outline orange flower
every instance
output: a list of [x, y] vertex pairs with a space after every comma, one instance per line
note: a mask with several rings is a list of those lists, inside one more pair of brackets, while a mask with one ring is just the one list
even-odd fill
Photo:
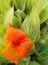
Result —
[[5, 36], [5, 43], [7, 44], [8, 41], [11, 41], [12, 43], [19, 44], [19, 42], [20, 42], [27, 37], [27, 34], [22, 31], [18, 29], [12, 28], [14, 27], [9, 26], [7, 29]]
[[32, 45], [32, 41], [28, 39], [27, 38], [27, 34], [24, 32], [18, 29], [12, 28], [14, 27], [9, 26], [7, 29], [5, 36], [5, 48], [2, 52], [2, 53], [6, 59], [7, 59], [12, 63], [17, 63], [22, 59], [28, 54], [30, 50]]

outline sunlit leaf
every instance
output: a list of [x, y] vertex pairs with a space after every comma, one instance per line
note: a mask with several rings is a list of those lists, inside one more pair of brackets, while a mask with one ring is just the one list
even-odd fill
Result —
[[18, 9], [15, 11], [15, 16], [19, 15], [21, 18], [25, 19], [26, 17], [26, 15], [22, 10]]
[[32, 8], [37, 1], [38, 0], [27, 0], [26, 3], [26, 7], [27, 13], [30, 13], [32, 9]]
[[12, 0], [14, 5], [15, 5], [16, 10], [17, 9], [20, 9], [24, 11], [26, 2], [26, 0]]
[[44, 9], [43, 10], [40, 15], [41, 24], [47, 20], [48, 18], [48, 6]]
[[34, 5], [37, 7], [39, 14], [41, 13], [44, 8], [48, 5], [48, 0], [38, 0], [36, 4]]
[[28, 32], [29, 37], [34, 41], [32, 42], [38, 41], [40, 37], [40, 22], [38, 10], [36, 6], [35, 5], [32, 9], [32, 10], [29, 16], [27, 16], [29, 17], [25, 19], [23, 23], [21, 29], [22, 27], [22, 30], [26, 32], [27, 34]]
[[6, 28], [9, 23], [12, 24], [12, 22], [14, 14], [14, 8], [12, 7], [6, 14], [4, 22], [4, 27]]
[[0, 0], [0, 12], [4, 14], [9, 10], [11, 6], [10, 5], [8, 1], [10, 0], [6, 1], [8, 0]]

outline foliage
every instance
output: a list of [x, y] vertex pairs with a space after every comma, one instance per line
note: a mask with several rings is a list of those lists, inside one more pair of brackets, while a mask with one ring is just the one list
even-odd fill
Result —
[[[19, 62], [20, 63], [16, 65], [48, 65], [48, 0], [0, 0], [0, 65], [9, 65], [10, 62], [4, 58], [1, 52], [4, 48], [4, 37], [6, 30], [6, 29], [8, 25], [8, 24], [12, 24], [10, 25], [14, 27], [22, 30], [28, 34], [28, 38], [32, 40], [33, 42], [33, 46], [30, 51], [28, 55], [26, 56], [28, 57], [26, 57]], [[34, 58], [33, 59], [32, 61], [31, 59], [32, 57], [30, 56], [35, 54]]]

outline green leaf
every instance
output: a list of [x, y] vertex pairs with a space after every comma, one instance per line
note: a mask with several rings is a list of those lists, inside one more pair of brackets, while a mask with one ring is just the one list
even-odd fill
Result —
[[34, 40], [32, 41], [34, 42], [38, 41], [40, 37], [40, 22], [38, 10], [36, 6], [34, 5], [30, 14], [28, 17], [28, 18], [25, 19], [21, 27], [21, 29], [27, 33], [28, 33], [30, 39]]
[[41, 24], [47, 20], [48, 18], [48, 6], [44, 8], [40, 15]]
[[14, 5], [15, 5], [15, 8], [18, 9], [23, 10], [24, 12], [26, 1], [27, 0], [13, 0], [15, 1], [12, 0]]
[[8, 65], [8, 63], [3, 63], [0, 65]]
[[4, 48], [5, 48], [4, 43], [4, 36], [0, 38], [0, 56], [3, 54], [1, 53]]
[[0, 65], [2, 65], [2, 62], [0, 62]]
[[37, 57], [35, 58], [37, 58], [39, 63], [42, 65], [48, 65], [48, 44], [44, 45], [41, 45], [41, 49], [40, 47], [39, 52], [37, 49], [36, 55]]
[[3, 57], [0, 57], [0, 62], [8, 64], [6, 63], [11, 63]]
[[0, 14], [0, 24], [3, 24], [4, 20], [4, 15], [2, 14]]
[[8, 0], [8, 2], [11, 6], [11, 0]]
[[12, 24], [12, 22], [14, 14], [14, 8], [12, 7], [6, 14], [4, 22], [4, 27], [6, 28], [9, 23]]
[[21, 18], [25, 19], [26, 17], [26, 15], [22, 10], [18, 9], [15, 11], [15, 16], [19, 15]]
[[[10, 0], [6, 1], [8, 0], [0, 0], [0, 12], [3, 14], [5, 14], [10, 8], [11, 7], [8, 1]], [[7, 4], [7, 5], [6, 6], [6, 4]]]
[[30, 13], [32, 9], [32, 8], [37, 1], [38, 0], [26, 0], [26, 7], [27, 13]]
[[22, 11], [18, 9], [18, 10], [15, 11], [15, 14], [12, 25], [17, 28], [21, 28], [22, 22], [26, 17], [26, 14]]
[[48, 18], [46, 21], [46, 28], [48, 32]]
[[[40, 35], [40, 25], [39, 12], [37, 7], [37, 3], [36, 5], [34, 5], [31, 12], [29, 17], [32, 22], [34, 32], [31, 34], [34, 35], [34, 40], [35, 38], [34, 42], [39, 41]], [[35, 31], [35, 36], [34, 34]]]
[[43, 1], [39, 0], [37, 0], [39, 1], [35, 4], [38, 10], [40, 17], [40, 21], [41, 19], [40, 23], [46, 22], [45, 21], [48, 17], [48, 0], [41, 0]]
[[[48, 7], [48, 0], [38, 0], [38, 1], [36, 1], [36, 3], [33, 0], [31, 0], [32, 1], [31, 3], [30, 3], [30, 0], [28, 0], [29, 3], [27, 5], [29, 5], [29, 8], [32, 9], [32, 8], [30, 8], [31, 7], [30, 5], [31, 5], [32, 2], [34, 2], [35, 4], [34, 4], [36, 9], [37, 8], [38, 9], [38, 15], [40, 15], [41, 23], [43, 23], [47, 18], [48, 17], [48, 8], [47, 8]], [[42, 10], [44, 10], [42, 11]], [[29, 4], [30, 3], [30, 4]], [[32, 4], [33, 5], [33, 4]], [[34, 7], [34, 6], [33, 6]]]
[[22, 24], [22, 22], [20, 16], [16, 17], [14, 16], [12, 23], [13, 27], [17, 28], [21, 29], [20, 28]]
[[40, 44], [44, 44], [42, 45], [46, 44], [44, 45], [48, 44], [48, 32], [46, 32], [46, 35], [41, 39]]
[[46, 26], [46, 22], [45, 22], [41, 24], [40, 28], [41, 32], [40, 31], [41, 35], [41, 38], [43, 38], [47, 31]]
[[42, 39], [45, 35], [47, 31], [46, 30], [46, 25], [41, 31], [41, 37]]
[[25, 65], [25, 62], [24, 61], [20, 61], [17, 65]]
[[0, 38], [3, 37], [4, 33], [4, 29], [3, 24], [0, 24]]
[[30, 17], [26, 17], [26, 18], [23, 23], [21, 27], [22, 30], [28, 34], [28, 37], [34, 41], [36, 38], [36, 32], [34, 28], [33, 29], [33, 25], [29, 18]]
[[28, 65], [41, 65], [39, 64], [38, 63], [34, 61], [30, 61], [30, 64]]
[[48, 0], [38, 0], [36, 4], [35, 5], [35, 6], [38, 10], [39, 15], [40, 14], [44, 8], [48, 5]]
[[28, 56], [26, 57], [20, 61], [17, 65], [28, 65], [30, 62], [30, 57]]

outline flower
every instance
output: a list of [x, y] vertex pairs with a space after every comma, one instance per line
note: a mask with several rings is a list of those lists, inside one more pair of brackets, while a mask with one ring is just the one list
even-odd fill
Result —
[[5, 48], [2, 52], [2, 53], [6, 59], [7, 59], [12, 63], [17, 63], [25, 57], [26, 57], [26, 56], [29, 52], [32, 46], [32, 41], [27, 38], [28, 35], [24, 32], [23, 31], [10, 26], [9, 25], [6, 31], [5, 38]]

